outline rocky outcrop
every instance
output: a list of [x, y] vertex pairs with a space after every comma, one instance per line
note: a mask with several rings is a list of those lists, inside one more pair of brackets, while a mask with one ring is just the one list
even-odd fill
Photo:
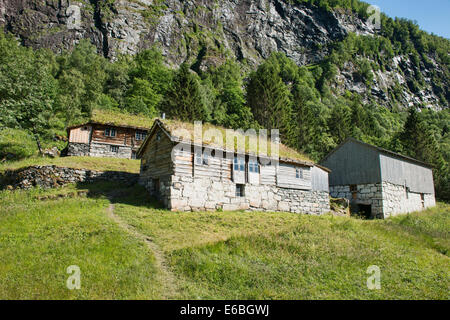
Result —
[[80, 39], [89, 38], [105, 56], [113, 58], [119, 53], [132, 54], [154, 45], [158, 46], [171, 63], [178, 64], [184, 61], [199, 58], [199, 53], [203, 52], [200, 57], [204, 66], [215, 62], [210, 60], [220, 59], [230, 55], [240, 60], [246, 59], [254, 63], [269, 56], [272, 51], [283, 51], [300, 65], [320, 61], [327, 53], [327, 47], [331, 42], [343, 39], [348, 31], [363, 33], [371, 33], [370, 27], [355, 16], [342, 12], [329, 12], [305, 5], [291, 5], [287, 1], [275, 0], [214, 1], [208, 0], [124, 1], [108, 1], [96, 0], [86, 1], [48, 0], [44, 1], [0, 0], [0, 24], [19, 37], [25, 45], [50, 48], [56, 51], [73, 47]]
[[33, 187], [50, 188], [60, 187], [68, 184], [88, 182], [88, 183], [102, 181], [113, 181], [118, 182], [122, 185], [131, 185], [136, 184], [139, 178], [139, 175], [125, 172], [107, 171], [97, 171], [81, 169], [77, 169], [53, 166], [33, 166], [17, 170], [7, 171], [0, 179], [0, 187], [11, 189], [29, 189]]
[[[175, 66], [188, 61], [197, 71], [221, 64], [226, 58], [235, 58], [240, 61], [246, 61], [253, 67], [274, 51], [283, 52], [300, 66], [320, 62], [329, 54], [331, 45], [344, 39], [349, 32], [364, 35], [376, 35], [370, 24], [355, 13], [340, 9], [329, 11], [307, 4], [294, 4], [287, 0], [224, 0], [220, 1], [206, 0], [92, 0], [88, 1], [50, 0], [41, 1], [23, 0], [0, 0], [0, 25], [20, 38], [23, 44], [37, 48], [50, 48], [56, 52], [71, 48], [82, 39], [89, 39], [106, 58], [114, 59], [119, 53], [132, 54], [153, 46], [160, 48], [168, 64]], [[358, 73], [358, 68], [351, 61], [342, 68], [336, 78], [336, 94], [343, 94], [347, 91], [362, 94], [365, 103], [375, 102], [386, 107], [406, 107], [414, 105], [438, 110], [448, 106], [442, 97], [448, 98], [448, 90], [433, 83], [433, 74], [444, 74], [432, 56], [426, 57], [433, 66], [422, 66], [416, 71], [408, 56], [400, 56], [393, 59], [389, 70], [379, 70], [374, 73], [372, 83], [367, 83]], [[416, 74], [423, 74], [423, 83], [420, 89], [414, 88]], [[370, 61], [377, 66], [378, 61]]]

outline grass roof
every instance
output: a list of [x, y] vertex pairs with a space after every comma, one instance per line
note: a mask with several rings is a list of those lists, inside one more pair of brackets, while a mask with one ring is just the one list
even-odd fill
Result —
[[82, 125], [88, 122], [93, 122], [116, 126], [122, 126], [133, 127], [146, 128], [150, 129], [154, 122], [154, 119], [143, 115], [134, 115], [127, 112], [123, 110], [110, 110], [96, 109], [92, 111], [92, 116], [89, 118], [81, 119], [80, 121], [74, 122], [72, 126]]
[[[202, 123], [203, 138], [202, 143], [206, 146], [217, 147], [228, 150], [238, 151], [253, 154], [258, 154], [260, 148], [266, 148], [258, 143], [258, 135], [254, 136], [245, 136], [245, 132], [233, 130], [207, 123]], [[190, 122], [184, 122], [177, 120], [160, 120], [169, 133], [174, 137], [184, 140], [190, 140], [194, 139], [194, 123]], [[281, 143], [279, 145], [279, 156], [281, 159], [286, 158], [292, 160], [314, 164], [315, 162], [306, 155]], [[231, 133], [235, 134], [239, 138], [234, 140], [233, 146], [226, 146], [227, 129]], [[267, 142], [267, 153], [271, 155], [271, 149], [270, 136]], [[240, 139], [245, 138], [245, 147], [238, 145], [237, 140]], [[222, 142], [215, 139], [222, 136]]]

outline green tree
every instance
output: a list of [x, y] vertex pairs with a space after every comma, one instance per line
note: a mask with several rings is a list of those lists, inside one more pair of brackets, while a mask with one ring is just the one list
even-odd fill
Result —
[[6, 35], [0, 31], [0, 127], [7, 127], [25, 130], [31, 134], [35, 139], [39, 150], [42, 155], [41, 138], [49, 128], [49, 120], [54, 114], [54, 101], [57, 89], [57, 84], [52, 74], [53, 66], [48, 59], [48, 55], [42, 51], [36, 51], [20, 46], [12, 36]]
[[209, 115], [208, 114], [204, 100], [202, 96], [201, 85], [200, 80], [197, 74], [190, 70], [187, 64], [182, 64], [174, 76], [171, 86], [168, 88], [162, 107], [168, 116], [181, 120], [187, 121], [200, 120], [207, 120]]

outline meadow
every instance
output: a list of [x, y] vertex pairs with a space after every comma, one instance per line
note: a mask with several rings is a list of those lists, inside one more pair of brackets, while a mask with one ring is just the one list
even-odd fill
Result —
[[[384, 220], [363, 220], [349, 217], [299, 215], [288, 213], [242, 212], [216, 212], [180, 213], [164, 210], [154, 201], [149, 199], [142, 188], [134, 187], [117, 191], [114, 184], [103, 183], [92, 185], [74, 185], [55, 190], [0, 191], [0, 299], [449, 299], [450, 243], [450, 205], [441, 203], [437, 208]], [[65, 286], [68, 278], [67, 268], [73, 265], [79, 266], [81, 273], [81, 290], [70, 290]], [[367, 285], [367, 268], [374, 265], [381, 269], [381, 290], [368, 290]]]

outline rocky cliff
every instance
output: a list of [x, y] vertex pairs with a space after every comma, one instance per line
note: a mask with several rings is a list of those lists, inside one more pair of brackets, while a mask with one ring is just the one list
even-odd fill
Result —
[[[219, 64], [226, 58], [234, 58], [248, 61], [250, 65], [255, 65], [274, 51], [281, 51], [300, 65], [318, 63], [329, 54], [331, 45], [344, 39], [349, 32], [365, 35], [376, 35], [370, 25], [352, 12], [341, 10], [328, 11], [307, 4], [292, 5], [286, 0], [226, 0], [222, 1], [204, 0], [121, 0], [117, 1], [105, 0], [77, 1], [59, 0], [32, 1], [21, 0], [0, 0], [0, 25], [20, 38], [24, 45], [35, 47], [46, 47], [56, 51], [73, 47], [80, 39], [89, 38], [104, 56], [113, 59], [120, 53], [133, 54], [145, 48], [158, 45], [170, 65], [177, 65], [185, 61], [196, 62], [199, 69]], [[408, 57], [400, 56], [393, 60], [389, 69], [374, 74], [373, 83], [369, 85], [355, 75], [355, 66], [350, 62], [340, 70], [335, 87], [338, 94], [347, 90], [361, 93], [367, 101], [374, 99], [381, 104], [388, 106], [392, 104], [390, 89], [400, 86], [405, 90], [395, 100], [405, 105], [419, 104], [436, 109], [444, 107], [439, 99], [430, 77], [426, 76], [433, 70], [420, 70], [425, 76], [426, 86], [419, 92], [412, 93], [406, 84], [415, 74]], [[434, 69], [438, 72], [440, 67], [436, 65]]]

